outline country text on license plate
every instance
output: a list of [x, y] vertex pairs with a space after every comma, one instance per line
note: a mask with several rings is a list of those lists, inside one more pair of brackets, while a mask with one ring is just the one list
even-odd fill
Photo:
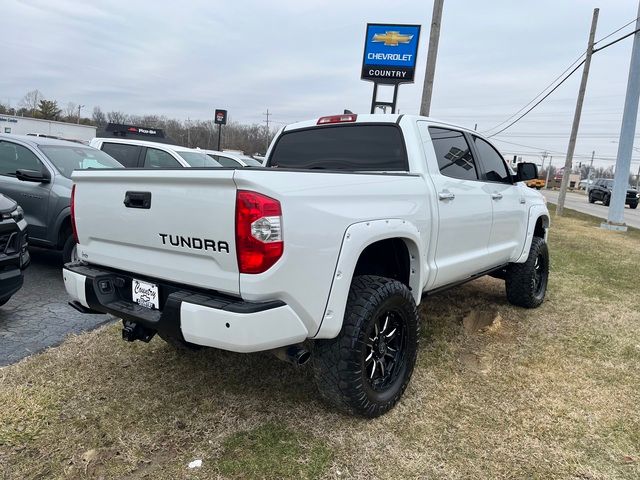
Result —
[[158, 285], [134, 279], [132, 281], [132, 301], [140, 305], [152, 309], [159, 309], [159, 304]]

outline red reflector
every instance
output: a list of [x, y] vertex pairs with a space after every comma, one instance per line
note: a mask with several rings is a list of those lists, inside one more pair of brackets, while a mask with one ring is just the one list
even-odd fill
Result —
[[357, 114], [346, 114], [342, 115], [327, 116], [319, 118], [317, 125], [329, 124], [336, 123], [355, 122], [357, 118]]
[[70, 206], [70, 212], [72, 231], [74, 238], [76, 243], [79, 243], [77, 232], [75, 217], [75, 196], [76, 186], [74, 183], [72, 187]]
[[264, 272], [276, 263], [283, 253], [284, 244], [280, 228], [282, 223], [281, 218], [282, 214], [280, 202], [264, 195], [250, 191], [238, 190], [236, 200], [236, 247], [239, 272], [247, 274], [256, 274]]

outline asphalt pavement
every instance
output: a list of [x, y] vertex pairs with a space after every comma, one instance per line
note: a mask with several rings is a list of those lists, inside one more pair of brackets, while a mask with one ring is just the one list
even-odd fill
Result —
[[[607, 218], [609, 207], [604, 206], [600, 201], [593, 204], [589, 203], [586, 194], [567, 192], [565, 203], [565, 208], [575, 210], [587, 214], [601, 218], [606, 220]], [[625, 205], [625, 222], [628, 226], [640, 229], [640, 207], [634, 210]], [[550, 203], [557, 204], [559, 191], [542, 189], [541, 192], [547, 199]]]
[[61, 270], [62, 266], [61, 254], [55, 252], [30, 248], [32, 262], [25, 272], [24, 286], [4, 306], [0, 307], [0, 366], [8, 365], [48, 347], [57, 345], [63, 341], [67, 335], [74, 334], [93, 329], [105, 323], [113, 321], [113, 317], [105, 315], [82, 314], [68, 305], [68, 296], [64, 287]]

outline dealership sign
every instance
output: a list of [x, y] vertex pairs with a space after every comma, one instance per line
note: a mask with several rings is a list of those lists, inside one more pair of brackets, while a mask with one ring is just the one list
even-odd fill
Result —
[[361, 79], [382, 83], [396, 84], [405, 83], [413, 83], [420, 32], [420, 25], [374, 24], [367, 24], [363, 61], [361, 73]]
[[215, 111], [215, 118], [214, 123], [216, 124], [223, 125], [227, 123], [227, 110], [217, 109]]

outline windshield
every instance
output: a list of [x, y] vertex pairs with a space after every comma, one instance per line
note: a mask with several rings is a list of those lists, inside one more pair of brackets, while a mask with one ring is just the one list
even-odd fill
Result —
[[257, 167], [262, 166], [262, 162], [259, 161], [251, 157], [245, 156], [239, 156], [240, 159], [248, 166]]
[[192, 167], [221, 167], [220, 163], [203, 153], [195, 152], [179, 151], [178, 154]]
[[39, 148], [54, 165], [59, 172], [67, 178], [71, 178], [71, 175], [74, 170], [95, 169], [112, 168], [123, 168], [123, 166], [109, 155], [99, 150], [89, 147], [78, 146], [50, 145], [40, 145]]

